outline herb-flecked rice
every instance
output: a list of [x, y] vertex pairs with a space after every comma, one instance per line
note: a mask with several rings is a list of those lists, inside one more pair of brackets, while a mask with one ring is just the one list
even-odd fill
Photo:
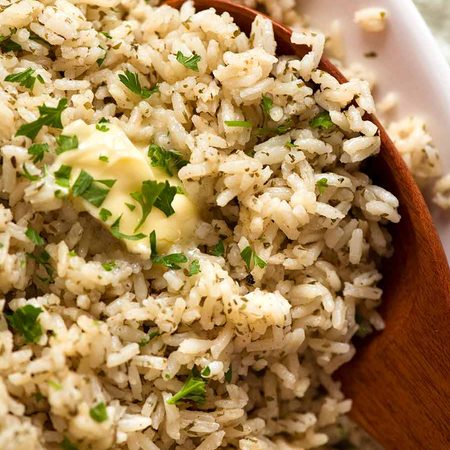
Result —
[[[361, 171], [361, 164], [380, 150], [377, 126], [362, 118], [375, 110], [368, 83], [354, 78], [343, 84], [317, 68], [325, 45], [324, 35], [307, 31], [293, 33], [292, 42], [311, 47], [305, 58], [278, 57], [270, 21], [258, 16], [249, 37], [242, 33], [228, 14], [217, 15], [214, 10], [196, 12], [189, 1], [179, 11], [166, 6], [152, 6], [142, 0], [0, 0], [0, 385], [0, 448], [4, 450], [64, 449], [205, 450], [224, 448], [244, 450], [342, 448], [350, 441], [364, 449], [346, 416], [352, 406], [331, 374], [355, 355], [352, 339], [384, 328], [376, 309], [381, 299], [379, 260], [392, 252], [386, 224], [400, 221], [397, 199]], [[157, 234], [150, 235], [151, 259], [129, 251], [118, 221], [108, 229], [103, 223], [114, 219], [101, 203], [112, 191], [113, 180], [91, 180], [87, 172], [72, 185], [67, 168], [54, 165], [57, 158], [78, 148], [76, 136], [65, 136], [61, 130], [79, 120], [92, 125], [103, 134], [119, 129], [141, 150], [150, 164], [181, 180], [176, 192], [193, 200], [201, 218], [190, 243], [175, 243], [163, 254], [156, 254]], [[73, 203], [80, 195], [98, 209], [99, 220]], [[148, 198], [133, 196], [144, 214]], [[169, 200], [163, 208], [170, 215], [170, 186], [166, 186]], [[106, 155], [98, 163], [109, 164]]]

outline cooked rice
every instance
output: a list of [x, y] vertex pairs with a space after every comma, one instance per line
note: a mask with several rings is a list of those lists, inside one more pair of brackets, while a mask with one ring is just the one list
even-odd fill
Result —
[[354, 15], [354, 19], [355, 23], [359, 25], [361, 29], [367, 32], [376, 33], [384, 31], [387, 25], [388, 17], [388, 13], [386, 9], [378, 7], [372, 7], [368, 8], [364, 8], [356, 11]]
[[[323, 35], [301, 30], [304, 22], [294, 11], [294, 2], [263, 2], [270, 14], [298, 27], [293, 42], [310, 45], [312, 51], [301, 60], [276, 56], [271, 26], [262, 18], [255, 21], [250, 39], [241, 33], [228, 14], [219, 16], [210, 10], [196, 13], [189, 2], [178, 12], [166, 6], [154, 7], [141, 0], [86, 0], [82, 2], [21, 0], [0, 2], [0, 35], [9, 36], [25, 50], [18, 58], [13, 52], [0, 53], [0, 141], [2, 158], [0, 220], [0, 310], [8, 314], [28, 304], [43, 308], [38, 320], [43, 333], [38, 342], [31, 345], [0, 316], [0, 448], [7, 450], [55, 449], [70, 441], [79, 448], [190, 449], [238, 448], [244, 450], [332, 447], [349, 439], [361, 449], [366, 445], [346, 417], [352, 402], [345, 398], [331, 374], [354, 355], [352, 336], [384, 327], [376, 309], [382, 296], [377, 261], [392, 254], [386, 223], [399, 221], [397, 199], [362, 173], [360, 164], [379, 151], [380, 142], [376, 128], [362, 117], [375, 109], [368, 82], [354, 79], [342, 85], [316, 68], [326, 43]], [[171, 250], [199, 260], [201, 273], [189, 277], [185, 270], [165, 270], [126, 251], [96, 220], [57, 197], [50, 177], [33, 182], [19, 175], [25, 170], [36, 176], [54, 161], [57, 130], [45, 127], [34, 141], [50, 145], [43, 161], [33, 164], [29, 138], [13, 137], [19, 126], [37, 119], [39, 105], [55, 106], [63, 96], [70, 102], [62, 117], [63, 126], [77, 119], [96, 124], [104, 116], [119, 126], [133, 142], [155, 143], [179, 151], [190, 162], [178, 172], [185, 190], [199, 206], [203, 220], [196, 231], [196, 247], [174, 246]], [[167, 403], [194, 367], [207, 374], [206, 403]], [[144, 101], [127, 91], [117, 77], [127, 69], [137, 73], [146, 88], [158, 81], [160, 93]], [[41, 252], [25, 233], [30, 226], [44, 236], [54, 281], [49, 283], [46, 267], [27, 255]], [[277, 135], [260, 138], [249, 129], [225, 126], [227, 120], [247, 120], [264, 128], [291, 124]], [[36, 82], [32, 91], [3, 79], [31, 66], [45, 83]], [[173, 56], [179, 51], [201, 55], [198, 73], [185, 69]], [[249, 245], [268, 265], [249, 271], [239, 253]], [[321, 110], [329, 111], [334, 128], [322, 131], [309, 125]], [[403, 154], [410, 155], [411, 170], [418, 170], [416, 153], [400, 127], [395, 135], [405, 140]], [[99, 424], [89, 411], [102, 401], [106, 406], [107, 419]], [[270, 96], [274, 105], [266, 119], [260, 107], [261, 95]], [[209, 250], [222, 238], [226, 255], [213, 257]], [[434, 163], [437, 157], [424, 140], [427, 158]], [[116, 268], [109, 272], [102, 264], [113, 259]], [[420, 176], [431, 176], [429, 160]], [[147, 343], [148, 330], [160, 333]], [[438, 192], [446, 196], [448, 186], [444, 183]], [[410, 131], [418, 128], [416, 122], [404, 126]]]

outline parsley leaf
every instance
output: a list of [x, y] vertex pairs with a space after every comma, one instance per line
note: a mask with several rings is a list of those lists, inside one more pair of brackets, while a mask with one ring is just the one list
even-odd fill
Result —
[[72, 188], [72, 192], [74, 196], [82, 196], [83, 193], [87, 191], [87, 190], [91, 185], [93, 181], [93, 177], [83, 170], [82, 169]]
[[145, 99], [149, 98], [153, 93], [159, 92], [159, 88], [157, 84], [150, 89], [142, 87], [139, 80], [138, 74], [130, 71], [126, 70], [124, 74], [119, 74], [118, 76], [121, 82], [132, 92], [140, 96]]
[[65, 436], [61, 444], [61, 449], [64, 450], [78, 450], [78, 447], [75, 445]]
[[108, 220], [108, 218], [112, 216], [112, 213], [108, 209], [102, 208], [101, 209], [99, 212], [99, 215], [100, 219], [104, 222]]
[[261, 102], [261, 106], [263, 110], [266, 115], [269, 115], [270, 111], [273, 106], [273, 101], [271, 97], [264, 95], [263, 94]]
[[148, 151], [148, 155], [150, 158], [152, 166], [162, 168], [170, 176], [177, 174], [179, 170], [187, 164], [188, 164], [188, 161], [184, 160], [178, 152], [174, 151], [165, 150], [161, 147], [155, 144], [151, 144]]
[[45, 250], [44, 250], [39, 253], [35, 254], [31, 254], [29, 253], [27, 254], [30, 258], [35, 260], [39, 266], [43, 267], [49, 277], [49, 279], [44, 281], [48, 281], [52, 282], [53, 280], [53, 274], [54, 270], [50, 263], [50, 257], [49, 253]]
[[201, 59], [202, 58], [194, 53], [190, 56], [186, 56], [180, 51], [178, 51], [176, 56], [176, 60], [187, 68], [197, 72], [199, 72], [198, 64]]
[[89, 414], [91, 418], [95, 421], [99, 423], [106, 421], [108, 418], [108, 414], [106, 408], [106, 406], [104, 402], [100, 402], [94, 407], [90, 409]]
[[114, 261], [110, 261], [102, 264], [102, 268], [106, 271], [109, 272], [113, 270], [116, 266], [116, 262]]
[[230, 383], [232, 379], [232, 368], [230, 367], [225, 374], [224, 378], [227, 383]]
[[206, 386], [207, 382], [202, 378], [197, 369], [194, 368], [184, 384], [180, 391], [179, 391], [166, 401], [167, 403], [172, 405], [177, 403], [183, 400], [190, 400], [200, 404], [205, 402], [206, 398]]
[[141, 219], [137, 225], [135, 231], [139, 229], [145, 221], [150, 213], [153, 206], [154, 206], [161, 210], [168, 217], [175, 212], [171, 205], [172, 202], [177, 192], [176, 187], [171, 186], [168, 182], [162, 183], [152, 180], [147, 180], [142, 183], [141, 191], [130, 193], [131, 197], [139, 203], [142, 209], [142, 215]]
[[8, 36], [4, 36], [0, 35], [0, 49], [5, 52], [18, 52], [22, 50], [22, 47], [17, 43], [11, 39], [12, 35]]
[[327, 130], [335, 126], [334, 125], [334, 124], [331, 120], [330, 115], [328, 111], [323, 111], [314, 117], [309, 123], [312, 128], [322, 129], [323, 130]]
[[61, 165], [61, 166], [58, 170], [54, 172], [55, 180], [56, 184], [57, 184], [62, 187], [69, 188], [69, 182], [72, 168], [69, 166], [65, 165]]
[[146, 235], [142, 233], [140, 233], [133, 235], [128, 235], [121, 232], [120, 231], [120, 221], [122, 216], [119, 216], [111, 226], [111, 232], [114, 237], [118, 239], [124, 239], [134, 241], [140, 240], [146, 237]]
[[98, 159], [103, 162], [109, 162], [109, 158], [107, 156], [103, 155], [100, 155]]
[[42, 144], [34, 144], [29, 147], [27, 151], [29, 155], [33, 156], [32, 162], [35, 163], [42, 161], [44, 157], [44, 154], [48, 152], [49, 148], [48, 144], [44, 143]]
[[48, 126], [59, 129], [63, 128], [61, 121], [61, 114], [67, 107], [68, 100], [64, 98], [60, 99], [58, 105], [55, 107], [49, 107], [44, 104], [38, 107], [40, 117], [36, 120], [32, 122], [25, 124], [20, 127], [16, 133], [16, 136], [28, 136], [31, 140], [35, 138], [43, 126]]
[[170, 269], [177, 270], [182, 268], [178, 265], [188, 262], [188, 258], [184, 254], [180, 253], [174, 253], [169, 255], [161, 256], [152, 254], [152, 260], [155, 264], [162, 265]]
[[148, 333], [147, 337], [143, 338], [138, 344], [141, 348], [148, 344], [151, 340], [160, 335], [159, 331], [153, 331], [149, 333]]
[[189, 269], [188, 276], [192, 276], [197, 274], [201, 272], [200, 264], [198, 259], [196, 259], [192, 261], [190, 266]]
[[136, 207], [136, 206], [130, 203], [125, 203], [125, 204], [128, 208], [130, 211], [134, 211]]
[[168, 181], [165, 181], [164, 188], [158, 197], [155, 202], [155, 206], [159, 209], [168, 217], [175, 213], [175, 211], [172, 206], [173, 199], [178, 192], [177, 186], [171, 186]]
[[156, 232], [153, 230], [150, 234], [149, 236], [151, 252], [151, 256], [152, 258], [157, 255], [156, 240]]
[[42, 177], [39, 175], [35, 175], [31, 174], [27, 168], [26, 164], [24, 163], [22, 167], [23, 169], [23, 173], [22, 171], [21, 175], [30, 181], [36, 181], [40, 179]]
[[[96, 207], [100, 207], [103, 203], [111, 188], [114, 184], [116, 180], [94, 180], [93, 177], [83, 170], [82, 170], [79, 175], [72, 188], [72, 194], [75, 196], [80, 196]], [[98, 183], [104, 184], [108, 188], [104, 188], [98, 185]]]
[[105, 124], [109, 124], [111, 122], [104, 117], [99, 120], [99, 121], [96, 125], [96, 129], [99, 131], [105, 132], [109, 131], [109, 127]]
[[252, 128], [252, 124], [250, 121], [240, 120], [230, 120], [228, 121], [224, 121], [225, 125], [226, 125], [229, 127], [237, 127], [248, 128]]
[[320, 194], [323, 194], [328, 186], [328, 182], [327, 178], [320, 178], [316, 183], [316, 185]]
[[57, 147], [56, 150], [56, 154], [60, 154], [70, 150], [77, 149], [79, 144], [78, 139], [76, 135], [66, 136], [68, 135], [61, 135], [56, 138]]
[[215, 256], [217, 256], [219, 257], [224, 255], [225, 251], [224, 243], [223, 240], [219, 240], [219, 242], [211, 249], [210, 253]]
[[207, 377], [211, 374], [211, 370], [209, 366], [206, 367], [202, 370], [201, 375], [203, 377]]
[[28, 227], [25, 233], [26, 236], [36, 245], [40, 246], [45, 244], [45, 241], [40, 235], [37, 231], [30, 227]]
[[5, 81], [19, 83], [20, 86], [30, 89], [33, 89], [35, 83], [37, 78], [43, 84], [43, 79], [39, 75], [35, 77], [35, 69], [29, 68], [23, 71], [13, 74], [6, 76]]
[[43, 312], [42, 308], [28, 304], [20, 308], [10, 315], [4, 314], [10, 326], [15, 330], [22, 334], [26, 342], [31, 343], [37, 343], [42, 335], [43, 334], [41, 326], [38, 320], [38, 316]]
[[255, 265], [261, 268], [262, 268], [266, 267], [267, 263], [258, 256], [250, 246], [247, 246], [242, 250], [240, 254], [246, 265], [248, 269], [249, 270], [253, 270], [252, 269]]

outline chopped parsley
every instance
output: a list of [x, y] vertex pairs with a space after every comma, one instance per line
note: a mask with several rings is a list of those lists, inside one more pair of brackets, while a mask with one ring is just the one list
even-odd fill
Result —
[[4, 52], [18, 52], [22, 50], [22, 47], [17, 43], [11, 39], [12, 33], [10, 36], [6, 36], [0, 35], [0, 49]]
[[72, 168], [69, 166], [65, 165], [61, 165], [61, 167], [56, 171], [54, 173], [55, 180], [56, 184], [62, 187], [69, 188], [69, 182]]
[[28, 89], [32, 90], [37, 79], [41, 84], [44, 84], [44, 81], [41, 75], [35, 76], [35, 69], [29, 68], [24, 71], [6, 76], [5, 81], [19, 83], [19, 85]]
[[33, 160], [32, 158], [33, 163], [36, 163], [42, 161], [45, 153], [48, 153], [49, 149], [49, 148], [48, 144], [44, 143], [40, 144], [33, 144], [29, 147], [27, 151], [29, 155], [33, 156]]
[[58, 155], [67, 151], [77, 149], [79, 144], [77, 136], [75, 135], [67, 136], [69, 135], [61, 135], [56, 138], [56, 141], [57, 145], [56, 152]]
[[271, 97], [264, 95], [263, 94], [261, 102], [261, 106], [263, 110], [266, 115], [269, 115], [270, 111], [273, 106], [273, 101]]
[[334, 124], [331, 120], [330, 115], [328, 111], [323, 111], [314, 117], [309, 123], [312, 128], [314, 128], [324, 130], [328, 130], [335, 126], [334, 125]]
[[232, 379], [232, 368], [230, 367], [225, 374], [224, 378], [227, 383], [230, 383]]
[[115, 261], [110, 261], [102, 264], [102, 268], [106, 271], [109, 272], [113, 270], [117, 266]]
[[96, 60], [98, 67], [101, 67], [106, 59], [107, 55], [107, 50], [100, 46], [101, 49], [104, 50], [104, 55]]
[[201, 375], [203, 377], [207, 377], [211, 374], [211, 370], [209, 366], [206, 367], [202, 370]]
[[40, 246], [45, 244], [45, 241], [40, 235], [37, 231], [30, 227], [28, 227], [25, 233], [26, 236], [36, 245]]
[[20, 308], [19, 308], [10, 315], [4, 314], [10, 326], [21, 334], [27, 343], [37, 343], [42, 335], [43, 334], [41, 326], [38, 320], [38, 316], [43, 312], [42, 308], [28, 304]]
[[152, 88], [148, 89], [142, 87], [137, 73], [134, 73], [128, 70], [126, 70], [124, 74], [119, 74], [118, 76], [120, 81], [132, 92], [140, 96], [145, 99], [149, 98], [153, 94], [159, 91], [159, 87], [156, 83]]
[[37, 264], [45, 270], [49, 278], [47, 279], [41, 279], [41, 281], [49, 282], [53, 282], [53, 276], [54, 270], [50, 263], [50, 257], [49, 253], [45, 250], [42, 250], [42, 251], [36, 254], [27, 253], [28, 257], [36, 261]]
[[142, 216], [134, 231], [139, 229], [145, 221], [150, 213], [153, 207], [154, 206], [161, 210], [167, 217], [171, 216], [175, 212], [172, 206], [172, 202], [177, 192], [177, 188], [170, 185], [168, 181], [162, 183], [152, 180], [147, 180], [142, 183], [141, 191], [131, 193], [130, 196], [140, 204], [142, 211]]
[[[79, 196], [83, 198], [96, 207], [100, 207], [103, 203], [111, 188], [114, 184], [116, 180], [94, 180], [92, 176], [87, 173], [86, 171], [82, 170], [79, 175], [72, 188], [72, 194], [75, 196]], [[100, 186], [99, 187], [99, 183], [105, 185], [107, 188]]]
[[99, 216], [102, 221], [105, 222], [109, 219], [108, 218], [112, 216], [112, 212], [107, 209], [103, 208], [101, 208], [99, 212]]
[[138, 344], [141, 348], [148, 344], [151, 340], [160, 335], [159, 331], [151, 331], [153, 332], [149, 332], [147, 336], [141, 340]]
[[194, 53], [190, 56], [186, 56], [180, 51], [178, 51], [176, 56], [176, 60], [180, 63], [187, 68], [192, 70], [196, 72], [199, 72], [198, 64], [201, 59], [202, 58]]
[[327, 178], [320, 178], [316, 183], [316, 185], [320, 194], [323, 194], [328, 186], [328, 182]]
[[224, 244], [223, 240], [219, 240], [219, 242], [211, 249], [210, 253], [215, 256], [219, 256], [218, 257], [224, 256], [225, 250]]
[[107, 420], [108, 418], [108, 414], [106, 408], [106, 406], [104, 402], [100, 402], [95, 406], [90, 409], [89, 414], [91, 418], [95, 421], [99, 423], [101, 423]]
[[248, 128], [252, 128], [252, 124], [250, 121], [240, 120], [227, 120], [229, 121], [224, 121], [225, 125], [229, 127], [237, 127]]
[[182, 268], [178, 265], [188, 262], [188, 258], [184, 254], [180, 253], [173, 253], [165, 256], [155, 255], [152, 254], [152, 260], [154, 264], [162, 265], [170, 269], [177, 270]]
[[148, 155], [151, 161], [151, 166], [163, 169], [169, 176], [173, 176], [178, 173], [178, 171], [188, 163], [188, 161], [184, 160], [180, 154], [175, 151], [165, 150], [161, 147], [155, 144], [151, 144], [148, 151]]
[[61, 444], [61, 449], [64, 450], [78, 450], [78, 447], [74, 444], [65, 436]]
[[356, 333], [357, 337], [364, 338], [373, 333], [373, 329], [369, 321], [362, 316], [359, 312], [356, 312], [355, 316], [355, 320], [358, 325], [358, 329]]
[[188, 276], [192, 276], [200, 273], [201, 271], [200, 263], [198, 259], [194, 259], [191, 263], [189, 268], [188, 275]]
[[292, 121], [288, 121], [276, 127], [266, 127], [258, 128], [256, 131], [258, 136], [277, 135], [281, 135], [285, 134], [291, 130], [292, 128]]
[[200, 404], [205, 402], [206, 398], [206, 386], [207, 382], [202, 378], [197, 369], [194, 368], [184, 384], [180, 391], [179, 391], [166, 401], [167, 403], [172, 405], [184, 400], [189, 400]]
[[112, 37], [109, 32], [103, 31], [99, 32], [106, 37], [108, 39], [112, 39]]
[[103, 162], [109, 162], [109, 158], [107, 156], [103, 155], [100, 155], [98, 159]]
[[109, 127], [106, 125], [110, 123], [110, 121], [103, 117], [99, 121], [96, 125], [96, 128], [98, 131], [105, 132], [109, 131]]
[[248, 269], [248, 270], [252, 270], [255, 266], [262, 268], [266, 267], [267, 263], [256, 254], [252, 248], [253, 247], [247, 246], [242, 250], [240, 254], [246, 265]]
[[134, 211], [136, 207], [136, 206], [130, 203], [125, 203], [125, 204], [128, 208], [130, 211]]
[[62, 390], [62, 386], [61, 384], [56, 382], [52, 380], [47, 381], [48, 385], [57, 391], [58, 391]]
[[40, 117], [36, 120], [32, 122], [25, 124], [20, 127], [16, 133], [16, 136], [25, 136], [34, 139], [37, 135], [43, 126], [47, 126], [59, 129], [63, 128], [61, 121], [61, 114], [67, 107], [68, 100], [64, 98], [59, 100], [57, 107], [49, 107], [44, 104], [38, 107]]
[[25, 163], [24, 163], [22, 167], [23, 168], [23, 172], [21, 173], [21, 177], [22, 176], [30, 181], [36, 181], [40, 179], [42, 177], [39, 175], [34, 175], [30, 173]]
[[140, 233], [132, 235], [128, 235], [121, 232], [120, 231], [120, 221], [122, 216], [119, 216], [111, 226], [111, 232], [114, 237], [118, 239], [122, 239], [134, 241], [140, 240], [146, 237], [146, 235], [142, 233]]

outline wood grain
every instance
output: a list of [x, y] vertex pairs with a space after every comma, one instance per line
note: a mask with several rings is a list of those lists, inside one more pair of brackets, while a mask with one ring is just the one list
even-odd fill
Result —
[[[343, 382], [343, 390], [353, 401], [352, 417], [389, 450], [450, 450], [450, 272], [446, 257], [425, 202], [406, 165], [382, 126], [374, 116], [367, 117], [379, 126], [382, 142], [380, 156], [371, 160], [367, 168], [375, 181], [395, 194], [400, 202], [401, 223], [391, 228], [395, 251], [393, 258], [384, 261], [382, 268], [384, 294], [381, 312], [386, 322], [386, 329], [358, 347], [357, 356], [336, 374]], [[242, 30], [248, 33], [256, 14], [254, 10], [225, 1], [215, 0], [194, 0], [197, 10], [213, 7], [220, 13], [228, 10]], [[291, 30], [278, 23], [274, 23], [278, 54], [294, 54], [302, 58], [308, 49], [290, 42]], [[346, 81], [341, 72], [324, 57], [319, 66], [342, 82]], [[166, 2], [178, 9], [184, 1], [177, 0]]]

